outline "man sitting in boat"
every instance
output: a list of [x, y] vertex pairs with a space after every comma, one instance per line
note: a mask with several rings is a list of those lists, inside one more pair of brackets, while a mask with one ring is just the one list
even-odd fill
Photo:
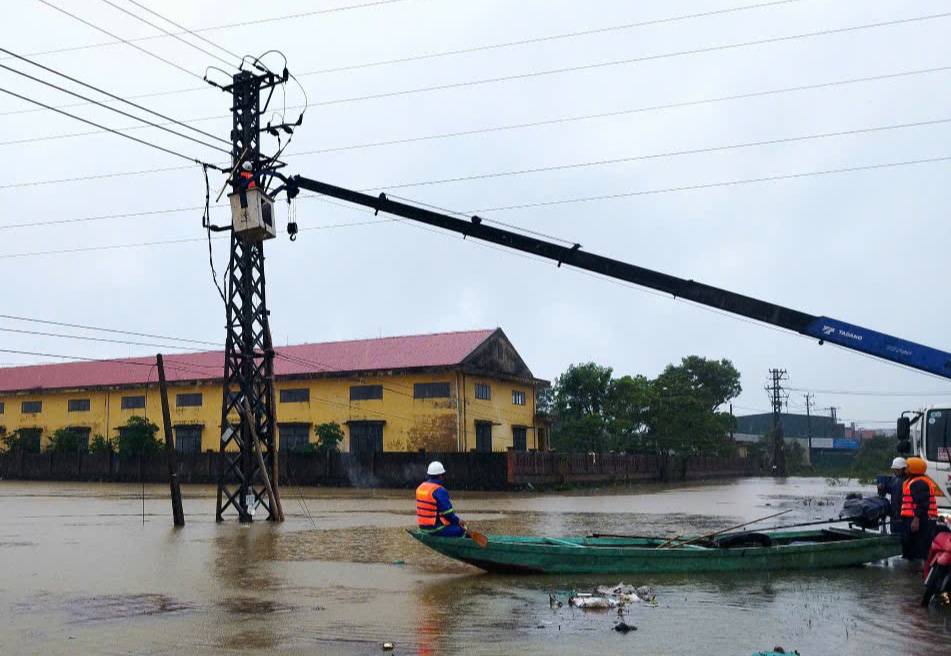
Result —
[[427, 471], [428, 479], [416, 489], [416, 502], [418, 526], [420, 531], [443, 537], [464, 537], [466, 533], [466, 524], [455, 514], [450, 501], [448, 492], [442, 484], [442, 476], [447, 472], [439, 461], [433, 461], [428, 467]]

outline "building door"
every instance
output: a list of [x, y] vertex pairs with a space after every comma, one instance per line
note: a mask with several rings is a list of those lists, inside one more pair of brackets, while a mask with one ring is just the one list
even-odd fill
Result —
[[521, 427], [513, 427], [513, 448], [517, 451], [523, 451], [527, 450], [527, 428], [523, 426]]
[[201, 453], [202, 426], [198, 425], [181, 425], [175, 427], [175, 447], [177, 452], [182, 453]]
[[492, 452], [492, 424], [487, 422], [476, 422], [476, 452]]
[[349, 424], [350, 432], [350, 453], [383, 452], [383, 424], [379, 422], [352, 422]]
[[305, 449], [310, 440], [309, 439], [311, 428], [310, 424], [300, 423], [283, 423], [279, 425], [279, 449], [287, 452], [298, 451]]
[[68, 429], [77, 437], [77, 449], [80, 451], [88, 451], [90, 438], [91, 428], [89, 427], [73, 426]]

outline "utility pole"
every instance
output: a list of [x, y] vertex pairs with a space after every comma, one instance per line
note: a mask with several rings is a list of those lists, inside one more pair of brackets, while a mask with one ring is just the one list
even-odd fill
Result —
[[[241, 69], [222, 90], [231, 94], [233, 118], [231, 188], [232, 226], [217, 228], [231, 231], [231, 243], [225, 295], [226, 329], [220, 447], [224, 465], [218, 482], [216, 520], [220, 522], [229, 506], [235, 509], [241, 522], [250, 522], [259, 504], [265, 509], [269, 520], [279, 520], [274, 489], [267, 495], [275, 448], [275, 434], [272, 381], [267, 374], [272, 368], [273, 350], [265, 336], [269, 334], [268, 313], [266, 303], [263, 240], [275, 236], [273, 203], [264, 191], [258, 172], [281, 166], [270, 158], [262, 157], [260, 149], [261, 115], [260, 98], [262, 91], [272, 91], [287, 80], [266, 69], [260, 74]], [[255, 434], [260, 445], [260, 459], [255, 453]]]
[[782, 381], [788, 379], [787, 370], [769, 369], [770, 380], [765, 388], [770, 398], [772, 408], [773, 420], [772, 469], [774, 475], [781, 477], [788, 477], [788, 471], [785, 453], [782, 420], [782, 412], [783, 402], [789, 397], [782, 386]]
[[805, 399], [807, 418], [807, 429], [808, 451], [808, 459], [811, 466], [812, 446], [811, 417], [811, 403], [813, 396], [810, 392], [804, 395]]

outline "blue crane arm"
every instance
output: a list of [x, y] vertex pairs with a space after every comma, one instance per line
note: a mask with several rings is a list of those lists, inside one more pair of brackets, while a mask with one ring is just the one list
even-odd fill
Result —
[[849, 323], [823, 316], [817, 318], [805, 328], [803, 334], [847, 348], [947, 378], [951, 378], [951, 353], [909, 341]]
[[816, 316], [691, 280], [685, 279], [581, 250], [580, 244], [568, 246], [550, 242], [528, 235], [487, 225], [476, 215], [468, 221], [438, 212], [391, 200], [383, 194], [373, 196], [300, 176], [287, 177], [275, 172], [268, 172], [285, 182], [274, 194], [286, 189], [289, 199], [293, 198], [303, 189], [367, 207], [372, 209], [462, 234], [464, 238], [471, 237], [535, 255], [563, 264], [664, 292], [676, 297], [789, 330], [879, 358], [951, 379], [951, 353], [938, 350], [823, 316]]

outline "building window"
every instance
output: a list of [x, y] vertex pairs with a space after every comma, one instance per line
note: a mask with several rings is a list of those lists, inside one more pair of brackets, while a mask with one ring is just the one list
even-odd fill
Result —
[[23, 401], [21, 407], [21, 414], [34, 414], [42, 412], [42, 401]]
[[174, 427], [175, 435], [175, 449], [180, 453], [200, 453], [202, 445], [202, 436], [203, 426], [199, 425], [181, 425]]
[[482, 400], [491, 400], [491, 389], [489, 385], [481, 383], [477, 383], [475, 386], [475, 398]]
[[492, 452], [492, 424], [488, 422], [476, 422], [476, 452]]
[[88, 451], [91, 429], [90, 427], [78, 426], [74, 426], [67, 429], [77, 437], [77, 449], [80, 451]]
[[68, 412], [88, 412], [90, 409], [90, 399], [72, 399], [68, 401], [67, 408]]
[[383, 400], [383, 385], [366, 385], [364, 386], [350, 386], [350, 401], [361, 400]]
[[527, 427], [517, 427], [513, 427], [513, 449], [517, 451], [523, 451], [527, 450]]
[[185, 394], [177, 394], [176, 399], [176, 407], [194, 407], [202, 405], [202, 393], [187, 393]]
[[3, 414], [4, 412], [4, 402], [0, 402], [0, 414]]
[[121, 399], [121, 409], [136, 409], [145, 408], [145, 403], [146, 399], [144, 395], [142, 396], [123, 396]]
[[526, 392], [518, 390], [512, 390], [512, 403], [515, 405], [519, 405], [523, 406], [526, 405]]
[[308, 403], [310, 399], [309, 394], [309, 388], [297, 388], [295, 389], [284, 389], [280, 390], [280, 403]]
[[450, 384], [447, 382], [442, 382], [438, 383], [418, 383], [414, 384], [414, 399], [440, 398], [446, 398], [450, 397]]
[[302, 451], [310, 441], [310, 432], [311, 428], [310, 424], [300, 423], [279, 424], [279, 449], [283, 451]]
[[350, 453], [383, 452], [383, 422], [349, 422], [350, 442]]

